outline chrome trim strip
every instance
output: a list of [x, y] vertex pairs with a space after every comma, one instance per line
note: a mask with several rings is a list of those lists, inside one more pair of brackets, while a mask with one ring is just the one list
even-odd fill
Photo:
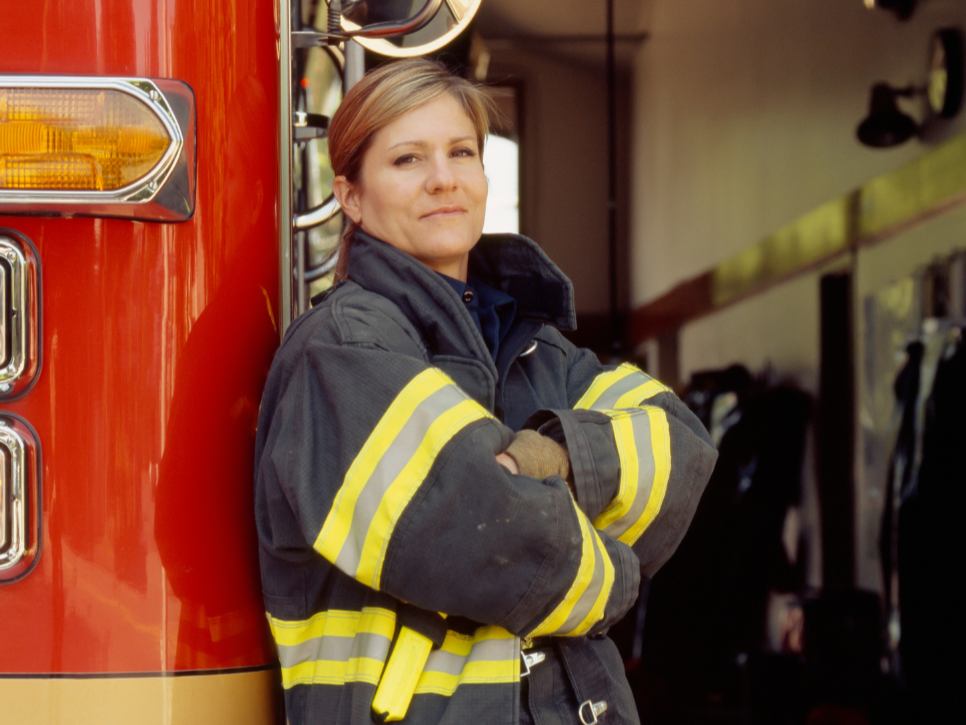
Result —
[[298, 303], [293, 299], [293, 243], [295, 237], [292, 226], [293, 214], [292, 171], [293, 162], [292, 55], [291, 44], [292, 22], [291, 0], [279, 0], [276, 6], [278, 14], [277, 23], [279, 35], [279, 209], [279, 253], [280, 297], [279, 314], [280, 318], [279, 333], [282, 338], [293, 319], [293, 306]]
[[[293, 223], [294, 229], [300, 231], [307, 230], [330, 221], [341, 211], [341, 207], [334, 195], [330, 195], [323, 203], [302, 213], [295, 212], [293, 216]], [[322, 45], [322, 50], [327, 53], [334, 65], [338, 68], [344, 90], [347, 91], [349, 86], [346, 85], [346, 54], [336, 46]], [[319, 267], [306, 269], [306, 281], [310, 281], [307, 275], [317, 272]]]
[[0, 75], [0, 88], [60, 88], [86, 90], [98, 89], [119, 91], [135, 98], [145, 104], [161, 122], [172, 141], [165, 153], [153, 169], [143, 178], [120, 189], [109, 191], [49, 191], [0, 189], [0, 204], [41, 204], [45, 203], [76, 204], [107, 203], [111, 202], [144, 203], [153, 200], [169, 178], [184, 145], [184, 139], [177, 120], [166, 99], [156, 84], [149, 79], [82, 76], [54, 76]]
[[27, 511], [25, 485], [27, 479], [26, 464], [26, 446], [20, 435], [4, 420], [0, 418], [0, 572], [18, 564], [26, 550]]
[[7, 292], [6, 294], [8, 276], [5, 269], [0, 269], [0, 364], [7, 359], [8, 348], [7, 341], [7, 323], [9, 314], [6, 308]]
[[344, 93], [346, 93], [364, 77], [365, 73], [365, 58], [364, 47], [356, 40], [350, 40], [345, 42], [344, 65]]
[[[0, 293], [4, 293], [4, 300], [0, 301], [0, 305], [6, 306], [6, 299], [10, 299], [10, 309], [2, 309], [0, 317], [0, 334], [4, 338], [0, 343], [0, 362], [8, 360], [7, 364], [0, 368], [0, 394], [8, 392], [16, 380], [23, 374], [26, 364], [29, 307], [28, 302], [27, 261], [21, 248], [10, 237], [0, 236], [0, 258], [9, 268], [9, 275], [4, 274], [4, 281], [9, 280], [9, 295], [6, 294], [5, 284], [0, 283]], [[10, 343], [9, 350], [5, 349], [8, 338]], [[7, 336], [7, 325], [11, 326]]]

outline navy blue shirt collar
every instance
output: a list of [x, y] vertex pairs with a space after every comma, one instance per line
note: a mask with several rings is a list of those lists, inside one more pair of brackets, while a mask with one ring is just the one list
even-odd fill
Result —
[[500, 345], [510, 329], [516, 315], [516, 302], [514, 298], [471, 277], [465, 283], [449, 276], [437, 273], [441, 278], [447, 282], [462, 300], [494, 361], [496, 361]]

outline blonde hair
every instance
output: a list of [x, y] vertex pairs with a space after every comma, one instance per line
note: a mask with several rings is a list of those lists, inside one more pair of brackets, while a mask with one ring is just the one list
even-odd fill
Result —
[[[398, 118], [446, 93], [450, 94], [465, 112], [475, 128], [481, 160], [494, 104], [481, 88], [452, 73], [439, 63], [421, 58], [415, 58], [386, 63], [371, 71], [347, 93], [331, 120], [328, 131], [328, 147], [331, 165], [336, 176], [343, 176], [352, 184], [358, 183], [364, 157], [377, 133]], [[335, 272], [335, 282], [347, 278], [350, 247], [357, 226], [350, 220], [343, 233], [338, 252], [339, 256]]]

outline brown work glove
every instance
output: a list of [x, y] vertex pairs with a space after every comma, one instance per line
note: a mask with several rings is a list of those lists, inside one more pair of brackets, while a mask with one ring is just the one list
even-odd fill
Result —
[[570, 466], [569, 455], [566, 447], [548, 437], [542, 435], [536, 431], [527, 429], [517, 432], [506, 452], [517, 464], [520, 474], [535, 478], [541, 479], [556, 475], [565, 479], [573, 494], [574, 488]]

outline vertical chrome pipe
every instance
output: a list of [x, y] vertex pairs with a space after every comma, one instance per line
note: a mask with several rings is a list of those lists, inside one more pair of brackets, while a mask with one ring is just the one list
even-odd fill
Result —
[[292, 60], [291, 37], [292, 27], [291, 0], [278, 0], [279, 66], [279, 170], [279, 254], [280, 296], [279, 313], [280, 335], [284, 335], [293, 318], [293, 222], [292, 173], [293, 161]]
[[361, 80], [365, 73], [365, 66], [364, 48], [358, 43], [352, 40], [345, 42], [345, 59], [344, 92], [348, 92], [355, 84]]

